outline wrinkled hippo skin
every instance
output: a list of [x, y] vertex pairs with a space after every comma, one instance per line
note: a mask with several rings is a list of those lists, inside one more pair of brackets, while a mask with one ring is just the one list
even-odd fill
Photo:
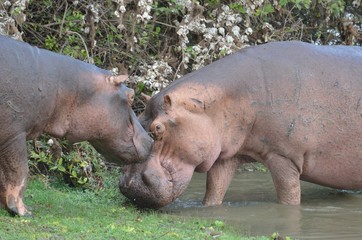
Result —
[[114, 76], [108, 71], [100, 69], [93, 65], [68, 57], [33, 47], [25, 43], [13, 40], [4, 36], [0, 36], [0, 160], [0, 204], [12, 213], [18, 215], [26, 215], [30, 214], [23, 203], [23, 195], [28, 173], [26, 141], [44, 132], [56, 137], [63, 137], [72, 142], [87, 140], [110, 161], [121, 163], [128, 163], [145, 160], [153, 141], [143, 129], [131, 108], [134, 92], [120, 83], [128, 77], [126, 75]]
[[241, 163], [256, 161], [261, 162], [270, 170], [277, 194], [278, 202], [284, 204], [299, 205], [301, 200], [300, 180], [340, 189], [362, 189], [362, 49], [358, 47], [334, 46], [319, 46], [298, 42], [276, 42], [244, 49], [213, 63], [174, 82], [150, 100], [140, 121], [146, 130], [152, 132], [155, 139], [152, 151], [146, 162], [127, 166], [120, 182], [120, 189], [123, 194], [142, 207], [159, 208], [172, 202], [184, 192], [194, 172], [207, 172], [207, 182], [206, 193], [203, 201], [205, 205], [217, 205], [221, 203], [235, 171]]

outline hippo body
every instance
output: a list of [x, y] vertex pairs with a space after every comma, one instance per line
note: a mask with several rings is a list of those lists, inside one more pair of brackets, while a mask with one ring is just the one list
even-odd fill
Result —
[[34, 47], [22, 42], [0, 35], [0, 159], [0, 204], [13, 214], [24, 215], [30, 214], [23, 203], [23, 194], [28, 173], [26, 141], [44, 132], [56, 137], [63, 137], [72, 142], [87, 140], [110, 161], [121, 163], [127, 163], [144, 160], [150, 149], [152, 140], [140, 125], [131, 108], [134, 92], [120, 83], [128, 77], [126, 75], [112, 76], [110, 72], [99, 68], [95, 66], [72, 58]]
[[194, 171], [207, 172], [207, 182], [206, 193], [203, 201], [204, 205], [217, 205], [221, 203], [235, 171], [241, 163], [257, 161], [262, 163], [270, 170], [276, 190], [278, 203], [298, 205], [301, 200], [300, 180], [306, 181], [338, 189], [362, 189], [362, 47], [340, 46], [317, 46], [305, 43], [290, 41], [292, 42], [277, 42], [246, 48], [185, 76], [169, 85], [166, 89], [151, 98], [140, 120], [146, 131], [151, 131], [155, 137], [153, 148], [146, 162], [127, 166], [120, 182], [120, 189], [122, 193], [137, 204], [144, 207], [158, 208], [167, 205], [180, 196], [187, 186]]

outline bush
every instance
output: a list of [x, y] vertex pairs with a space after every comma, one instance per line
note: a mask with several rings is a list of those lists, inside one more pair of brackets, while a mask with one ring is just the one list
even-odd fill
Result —
[[43, 135], [38, 139], [28, 141], [29, 147], [29, 163], [30, 169], [33, 174], [41, 174], [49, 176], [54, 176], [63, 178], [68, 185], [75, 187], [81, 186], [93, 189], [99, 189], [103, 187], [102, 172], [107, 168], [102, 158], [90, 144], [86, 142], [82, 142], [70, 145], [67, 141], [59, 140]]
[[0, 6], [0, 31], [38, 46], [75, 57], [102, 67], [121, 72], [128, 72], [131, 77], [130, 86], [149, 93], [158, 91], [180, 76], [197, 69], [213, 61], [248, 45], [253, 45], [276, 40], [298, 40], [320, 44], [362, 45], [362, 8], [360, 0], [322, 0], [318, 1], [304, 0], [283, 0], [279, 1], [263, 0], [248, 1], [236, 0], [170, 0], [166, 1], [144, 0], [117, 0], [95, 1], [83, 0], [53, 1], [47, 0], [39, 1], [24, 0], [20, 1], [4, 1]]

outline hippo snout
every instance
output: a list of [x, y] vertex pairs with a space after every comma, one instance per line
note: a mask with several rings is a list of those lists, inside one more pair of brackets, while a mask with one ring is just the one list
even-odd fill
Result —
[[131, 201], [138, 206], [142, 208], [146, 208], [157, 209], [167, 205], [173, 200], [172, 193], [172, 183], [165, 178], [161, 176], [158, 172], [151, 169], [146, 169], [145, 171], [135, 172], [135, 171], [141, 164], [132, 164], [134, 165], [124, 166], [124, 173], [120, 180], [119, 186], [121, 193], [125, 196]]
[[134, 142], [134, 145], [136, 149], [137, 155], [137, 159], [131, 163], [138, 163], [146, 161], [150, 153], [152, 148], [153, 140], [146, 134], [147, 135], [143, 135], [141, 140], [137, 138], [137, 142]]
[[138, 121], [137, 118], [133, 112], [131, 112], [131, 120], [133, 127], [134, 131], [133, 140], [133, 144], [136, 150], [138, 157], [137, 161], [135, 162], [144, 162], [148, 157], [151, 151], [153, 143], [153, 140], [143, 128]]

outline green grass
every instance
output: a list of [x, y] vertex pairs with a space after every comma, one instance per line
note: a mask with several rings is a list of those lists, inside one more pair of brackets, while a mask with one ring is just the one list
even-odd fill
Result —
[[238, 235], [217, 219], [211, 220], [186, 219], [165, 214], [154, 211], [141, 211], [126, 202], [124, 197], [120, 194], [117, 188], [117, 176], [109, 176], [104, 182], [105, 188], [95, 191], [70, 188], [62, 183], [52, 182], [45, 178], [32, 177], [26, 192], [25, 202], [31, 207], [34, 217], [30, 218], [11, 217], [5, 210], [0, 209], [0, 240], [12, 239], [118, 239], [132, 240], [141, 239], [263, 239], [270, 238], [244, 238]]

